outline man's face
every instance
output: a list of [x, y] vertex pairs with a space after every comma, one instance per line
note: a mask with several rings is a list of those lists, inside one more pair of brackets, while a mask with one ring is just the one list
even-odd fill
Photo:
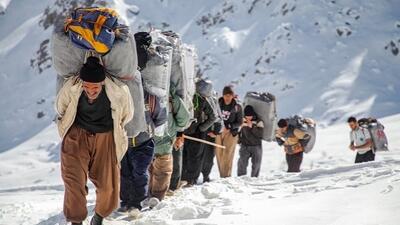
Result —
[[353, 130], [357, 129], [358, 125], [358, 123], [356, 122], [350, 122], [348, 123], [350, 128]]
[[284, 127], [278, 129], [280, 129], [282, 133], [286, 133], [288, 128], [288, 126]]
[[89, 100], [95, 100], [99, 95], [102, 89], [102, 86], [103, 82], [99, 83], [97, 83], [83, 82], [83, 88]]
[[225, 104], [230, 104], [232, 101], [234, 96], [231, 94], [227, 94], [223, 95], [223, 97]]

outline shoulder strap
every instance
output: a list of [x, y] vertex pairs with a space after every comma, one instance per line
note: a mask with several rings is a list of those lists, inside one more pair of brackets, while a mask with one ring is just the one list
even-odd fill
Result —
[[150, 109], [150, 113], [153, 114], [155, 110], [156, 103], [156, 99], [154, 95], [149, 95], [148, 98], [149, 107]]

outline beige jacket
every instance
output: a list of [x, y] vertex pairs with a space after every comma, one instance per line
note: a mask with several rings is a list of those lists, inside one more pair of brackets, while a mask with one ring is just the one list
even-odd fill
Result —
[[[128, 140], [126, 132], [124, 128], [127, 123], [133, 118], [133, 102], [128, 87], [124, 84], [116, 79], [112, 80], [106, 77], [105, 82], [105, 91], [111, 103], [112, 117], [114, 126], [113, 133], [118, 164], [121, 161], [128, 147]], [[83, 91], [82, 85], [83, 81], [77, 77], [70, 77], [65, 83], [57, 95], [55, 103], [55, 107], [58, 114], [57, 123], [59, 134], [61, 138], [64, 138], [66, 134], [74, 122], [76, 116], [79, 99]]]
[[305, 137], [305, 132], [302, 131], [296, 128], [290, 133], [292, 134], [287, 134], [287, 132], [283, 132], [281, 128], [280, 130], [279, 127], [276, 131], [276, 138], [284, 138], [285, 140], [284, 144], [285, 152], [288, 154], [293, 154], [298, 153], [304, 151], [304, 149], [301, 145], [299, 141]]

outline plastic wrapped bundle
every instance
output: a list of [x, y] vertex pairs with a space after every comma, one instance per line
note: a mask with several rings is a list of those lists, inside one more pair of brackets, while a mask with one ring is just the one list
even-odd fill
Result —
[[316, 138], [316, 123], [313, 119], [309, 118], [304, 118], [298, 114], [287, 119], [289, 125], [301, 130], [310, 136], [310, 138], [307, 143], [304, 147], [304, 151], [305, 153], [309, 153], [313, 148], [315, 144]]
[[269, 93], [247, 92], [244, 101], [244, 105], [248, 105], [252, 106], [257, 114], [264, 123], [263, 140], [270, 142], [275, 140], [275, 133], [277, 121], [276, 105], [276, 101], [275, 96]]
[[127, 34], [126, 39], [120, 39], [116, 40], [112, 48], [107, 54], [101, 55], [94, 52], [81, 49], [73, 45], [67, 34], [61, 28], [57, 26], [51, 37], [51, 50], [54, 68], [55, 68], [59, 77], [57, 79], [57, 92], [60, 90], [65, 79], [71, 76], [75, 76], [79, 74], [80, 69], [89, 55], [93, 55], [100, 58], [108, 73], [126, 83], [130, 90], [133, 99], [135, 112], [132, 120], [127, 127], [128, 136], [135, 136], [140, 132], [147, 130], [147, 125], [145, 120], [144, 103], [144, 96], [141, 75], [137, 71], [137, 55], [135, 42], [131, 34]]
[[388, 140], [384, 130], [384, 126], [376, 119], [374, 118], [363, 118], [358, 121], [359, 125], [365, 128], [367, 128], [370, 133], [372, 139], [373, 145], [373, 149], [375, 152], [380, 151], [389, 151], [388, 146]]
[[169, 94], [171, 68], [172, 48], [168, 46], [163, 46], [152, 44], [148, 51], [148, 60], [145, 68], [141, 71], [143, 80], [143, 84], [145, 88], [148, 92], [161, 98], [168, 98]]

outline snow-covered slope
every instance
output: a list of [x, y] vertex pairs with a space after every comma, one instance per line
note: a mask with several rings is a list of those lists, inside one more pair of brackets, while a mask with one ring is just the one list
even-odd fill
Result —
[[51, 66], [51, 57], [49, 53], [49, 37], [52, 24], [59, 19], [64, 10], [77, 3], [84, 5], [93, 2], [100, 4], [104, 3], [117, 9], [124, 20], [131, 25], [133, 31], [148, 30], [152, 27], [175, 30], [181, 33], [185, 42], [195, 44], [199, 51], [203, 76], [210, 77], [220, 91], [225, 84], [235, 84], [241, 97], [248, 90], [270, 91], [278, 97], [278, 114], [282, 116], [299, 113], [316, 118], [322, 126], [342, 121], [349, 115], [360, 115], [387, 116], [400, 112], [398, 101], [400, 94], [399, 64], [400, 30], [400, 15], [398, 11], [400, 4], [398, 0], [373, 1], [357, 0], [300, 0], [228, 0], [218, 1], [208, 0], [196, 1], [178, 0], [174, 1], [162, 0], [141, 1], [133, 0], [109, 0], [105, 1], [79, 0], [20, 0], [16, 1], [0, 0], [0, 7], [6, 8], [5, 13], [0, 15], [0, 104], [0, 152], [5, 151], [27, 140], [49, 125], [54, 115], [52, 104], [54, 99], [55, 73]]
[[[282, 149], [273, 143], [264, 143], [263, 159], [261, 177], [257, 179], [246, 177], [234, 177], [226, 179], [218, 179], [217, 167], [214, 166], [211, 183], [179, 191], [176, 195], [165, 200], [154, 210], [143, 213], [141, 219], [132, 221], [125, 216], [114, 213], [107, 220], [105, 224], [113, 225], [128, 224], [141, 224], [145, 225], [166, 224], [303, 224], [345, 225], [350, 224], [397, 225], [400, 217], [400, 114], [383, 119], [390, 143], [390, 152], [378, 153], [375, 162], [353, 165], [354, 153], [348, 149], [348, 126], [342, 124], [319, 130], [317, 143], [313, 151], [305, 156], [302, 173], [289, 175], [284, 172], [286, 168]], [[63, 183], [60, 177], [59, 152], [59, 139], [56, 134], [56, 128], [52, 124], [37, 135], [21, 145], [0, 154], [0, 224], [16, 225], [29, 224], [51, 225], [62, 224]], [[93, 186], [91, 184], [88, 199], [88, 204], [92, 216], [95, 197]], [[238, 159], [235, 155], [235, 165]]]

